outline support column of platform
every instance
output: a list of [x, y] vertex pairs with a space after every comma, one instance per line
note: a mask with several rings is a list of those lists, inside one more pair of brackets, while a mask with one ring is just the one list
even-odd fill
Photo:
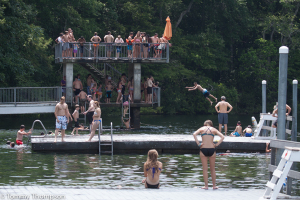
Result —
[[66, 63], [65, 65], [64, 63], [63, 70], [64, 74], [65, 72], [66, 80], [66, 102], [72, 102], [73, 92], [72, 88], [73, 82], [73, 64], [71, 63]]
[[[135, 103], [140, 103], [141, 95], [141, 64], [139, 63], [135, 63], [133, 64], [129, 64], [128, 78], [131, 79], [129, 78], [133, 77], [134, 87], [133, 97], [132, 101]], [[139, 129], [140, 127], [140, 107], [131, 107], [131, 125], [134, 127], [132, 128]]]

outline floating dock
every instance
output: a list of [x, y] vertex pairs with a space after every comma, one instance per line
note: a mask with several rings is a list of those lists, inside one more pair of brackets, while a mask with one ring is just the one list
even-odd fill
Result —
[[[194, 140], [193, 135], [173, 134], [164, 135], [148, 134], [113, 134], [113, 149], [114, 153], [143, 153], [148, 152], [149, 149], [156, 149], [160, 153], [170, 153], [174, 154], [193, 153], [199, 153], [199, 149]], [[86, 133], [85, 135], [75, 136], [66, 135], [65, 142], [61, 142], [61, 137], [57, 137], [57, 143], [54, 143], [54, 136], [48, 136], [44, 137], [38, 136], [32, 136], [31, 140], [32, 146], [32, 150], [35, 151], [71, 152], [98, 152], [99, 144], [98, 136], [96, 134], [90, 143], [85, 141], [90, 137]], [[217, 149], [217, 152], [239, 152], [265, 152], [266, 144], [270, 142], [269, 140], [260, 140], [247, 137], [230, 137], [228, 135]], [[105, 134], [100, 136], [101, 144], [110, 143], [111, 141], [111, 136]], [[220, 138], [216, 135], [213, 141], [217, 142]], [[103, 150], [110, 147], [102, 146]], [[199, 141], [201, 142], [201, 137], [199, 137]]]

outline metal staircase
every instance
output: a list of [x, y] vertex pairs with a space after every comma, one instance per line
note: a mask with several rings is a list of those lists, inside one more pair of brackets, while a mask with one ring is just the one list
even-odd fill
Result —
[[111, 77], [111, 82], [115, 89], [117, 86], [119, 77], [121, 77], [121, 73], [117, 70], [111, 65], [107, 63], [101, 64], [100, 63], [95, 65], [93, 65], [89, 63], [79, 63], [80, 65], [92, 74], [98, 79], [102, 81], [103, 83], [105, 80], [105, 76], [107, 75]]

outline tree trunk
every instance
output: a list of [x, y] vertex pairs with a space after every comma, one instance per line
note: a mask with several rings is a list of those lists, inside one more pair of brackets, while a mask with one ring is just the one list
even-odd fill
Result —
[[190, 10], [194, 1], [195, 0], [192, 0], [189, 4], [186, 10], [181, 13], [177, 22], [175, 26], [174, 32], [176, 32], [177, 27], [178, 27], [181, 22], [183, 17], [189, 12], [190, 12]]

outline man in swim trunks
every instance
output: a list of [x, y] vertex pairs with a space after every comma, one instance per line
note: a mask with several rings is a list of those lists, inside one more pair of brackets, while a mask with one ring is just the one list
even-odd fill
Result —
[[[276, 103], [275, 107], [274, 105], [274, 110], [272, 114], [273, 117], [277, 117], [278, 113], [278, 103]], [[286, 111], [287, 109], [286, 116], [288, 116], [289, 115], [291, 111], [291, 107], [286, 104]], [[277, 119], [272, 125], [273, 128], [277, 128]]]
[[152, 43], [156, 43], [158, 44], [154, 44], [154, 50], [155, 54], [154, 58], [156, 58], [159, 54], [158, 49], [157, 49], [159, 45], [160, 41], [159, 37], [158, 39], [158, 35], [156, 32], [155, 35], [152, 37], [151, 38]]
[[127, 40], [127, 44], [128, 44], [127, 48], [128, 52], [128, 57], [131, 58], [132, 56], [132, 42], [131, 42], [133, 38], [133, 32], [131, 32], [130, 31], [129, 36]]
[[61, 37], [63, 42], [63, 50], [62, 57], [68, 57], [69, 46], [69, 42], [68, 31], [65, 31], [65, 34]]
[[200, 87], [202, 86], [196, 83], [198, 82], [194, 82], [194, 87], [187, 87], [185, 88], [189, 90], [188, 91], [196, 90], [197, 89], [201, 92], [202, 92], [204, 96], [211, 104], [211, 106], [213, 102], [208, 98], [210, 97], [214, 98], [217, 103], [217, 98], [210, 94], [210, 92], [204, 88]]
[[83, 57], [84, 44], [86, 41], [84, 37], [82, 36], [76, 41], [80, 43], [80, 57]]
[[78, 77], [76, 76], [74, 77], [75, 81], [73, 83], [73, 88], [75, 100], [76, 103], [78, 103], [78, 96], [82, 89], [83, 89], [82, 83], [79, 79], [78, 81]]
[[86, 115], [89, 121], [90, 127], [90, 131], [92, 130], [91, 127], [93, 121], [93, 117], [95, 109], [94, 104], [94, 100], [92, 99], [92, 95], [88, 95], [87, 99], [89, 102], [89, 107], [87, 111], [82, 114]]
[[57, 139], [57, 135], [60, 128], [61, 130], [62, 142], [64, 142], [65, 130], [67, 129], [67, 125], [69, 122], [69, 118], [70, 118], [72, 122], [72, 118], [70, 114], [68, 109], [68, 105], [65, 102], [65, 98], [66, 97], [62, 96], [59, 103], [55, 106], [55, 112], [54, 112], [56, 120], [55, 138], [54, 142], [56, 143]]
[[101, 43], [101, 39], [97, 34], [97, 32], [95, 32], [94, 35], [90, 40], [93, 44], [94, 48], [94, 57], [96, 57], [97, 56], [98, 58], [98, 50], [100, 41]]
[[106, 56], [110, 59], [111, 55], [111, 53], [113, 49], [112, 43], [114, 42], [114, 37], [112, 36], [110, 30], [109, 32], [108, 30], [107, 35], [104, 36], [104, 40], [106, 44], [107, 42], [106, 46], [106, 50], [107, 54]]
[[32, 133], [32, 132], [31, 128], [27, 134], [25, 131], [25, 127], [26, 126], [22, 125], [21, 124], [20, 129], [17, 133], [16, 143], [17, 145], [21, 145], [23, 144], [22, 139], [23, 139], [23, 135], [28, 135]]
[[74, 44], [72, 43], [76, 41], [75, 40], [73, 32], [71, 28], [68, 28], [68, 32], [69, 42], [69, 54], [68, 52], [69, 57], [73, 57], [72, 52], [73, 54], [73, 50]]
[[83, 113], [85, 109], [85, 105], [87, 94], [86, 95], [85, 91], [82, 90], [79, 94], [78, 96], [79, 96], [80, 101], [80, 105], [81, 113]]
[[[218, 114], [219, 127], [219, 131], [220, 133], [222, 129], [222, 125], [224, 124], [225, 132], [225, 137], [227, 133], [228, 116], [228, 114], [233, 108], [229, 103], [225, 101], [227, 97], [223, 96], [222, 95], [221, 100], [215, 107], [216, 111]], [[227, 111], [227, 110], [229, 106], [229, 111]], [[219, 111], [218, 109], [219, 106]]]

